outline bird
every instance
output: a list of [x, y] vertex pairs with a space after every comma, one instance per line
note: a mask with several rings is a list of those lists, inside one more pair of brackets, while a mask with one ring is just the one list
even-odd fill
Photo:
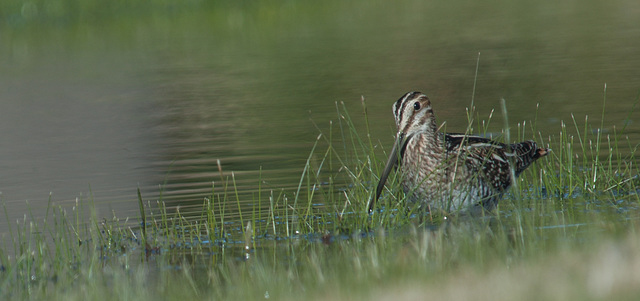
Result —
[[401, 185], [409, 202], [417, 202], [429, 211], [436, 209], [446, 213], [465, 212], [473, 214], [492, 211], [497, 205], [504, 193], [513, 183], [516, 178], [535, 161], [549, 154], [551, 149], [539, 147], [535, 141], [527, 141], [510, 144], [503, 143], [479, 136], [441, 132], [438, 127], [430, 99], [422, 92], [407, 92], [392, 105], [397, 130], [395, 141], [377, 187], [375, 197], [369, 203], [369, 213], [373, 212], [374, 207], [381, 194], [389, 175], [394, 168], [399, 168]]

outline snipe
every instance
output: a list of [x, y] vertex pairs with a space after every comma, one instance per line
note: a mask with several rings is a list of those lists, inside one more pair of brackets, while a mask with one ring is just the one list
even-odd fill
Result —
[[490, 210], [494, 208], [503, 194], [513, 183], [512, 172], [517, 177], [536, 160], [547, 155], [550, 149], [539, 148], [533, 140], [511, 144], [505, 144], [476, 136], [439, 132], [430, 101], [427, 96], [419, 92], [408, 92], [394, 103], [393, 108], [397, 131], [395, 142], [377, 188], [375, 198], [370, 203], [369, 208], [370, 212], [379, 198], [389, 174], [394, 167], [400, 166], [402, 186], [409, 200], [419, 202], [431, 209], [443, 210], [447, 212]]

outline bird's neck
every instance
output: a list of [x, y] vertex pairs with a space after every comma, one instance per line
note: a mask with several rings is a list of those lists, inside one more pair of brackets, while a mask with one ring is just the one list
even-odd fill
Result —
[[423, 131], [417, 133], [411, 137], [407, 144], [407, 152], [418, 154], [423, 154], [432, 157], [436, 159], [440, 158], [444, 152], [443, 145], [442, 136], [440, 133], [432, 131]]

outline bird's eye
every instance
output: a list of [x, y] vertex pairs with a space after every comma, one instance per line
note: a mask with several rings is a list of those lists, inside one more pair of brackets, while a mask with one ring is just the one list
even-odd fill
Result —
[[415, 111], [420, 110], [421, 106], [419, 102], [415, 102], [414, 105], [414, 109], [417, 110]]

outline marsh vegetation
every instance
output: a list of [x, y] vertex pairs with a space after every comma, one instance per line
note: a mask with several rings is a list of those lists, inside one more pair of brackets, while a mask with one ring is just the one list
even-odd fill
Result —
[[494, 215], [483, 217], [461, 217], [431, 214], [413, 214], [395, 183], [381, 211], [370, 214], [366, 208], [385, 155], [378, 154], [382, 146], [370, 140], [370, 132], [357, 132], [355, 123], [367, 123], [367, 116], [355, 121], [341, 104], [337, 104], [338, 116], [327, 131], [319, 134], [293, 194], [275, 189], [263, 189], [260, 183], [248, 212], [240, 206], [233, 172], [220, 171], [220, 181], [213, 182], [211, 194], [203, 199], [199, 216], [182, 215], [179, 207], [169, 212], [162, 199], [150, 200], [140, 195], [140, 217], [133, 220], [103, 219], [81, 213], [92, 210], [92, 200], [81, 200], [70, 210], [51, 204], [44, 220], [28, 218], [16, 225], [10, 225], [11, 240], [2, 247], [1, 291], [4, 297], [35, 299], [43, 298], [137, 300], [197, 298], [242, 300], [260, 298], [295, 299], [302, 294], [312, 299], [415, 299], [426, 295], [447, 298], [514, 299], [600, 299], [637, 297], [640, 278], [635, 271], [640, 261], [640, 243], [637, 238], [639, 195], [635, 151], [627, 154], [619, 153], [619, 144], [636, 148], [622, 133], [603, 134], [587, 124], [584, 128], [562, 126], [559, 136], [541, 137], [532, 125], [519, 124], [517, 138], [528, 138], [528, 132], [555, 150], [548, 160], [540, 161], [519, 180], [518, 184], [501, 202]]
[[[419, 298], [505, 300], [636, 300], [640, 294], [640, 271], [638, 148], [640, 137], [638, 86], [640, 67], [637, 1], [618, 0], [605, 3], [476, 1], [429, 2], [405, 0], [394, 3], [381, 1], [189, 1], [178, 4], [161, 1], [6, 1], [0, 2], [0, 126], [3, 131], [0, 147], [0, 299], [153, 300], [199, 299], [212, 300], [283, 299], [415, 300]], [[445, 131], [473, 133], [506, 142], [532, 139], [554, 151], [525, 171], [491, 215], [473, 218], [422, 212], [406, 204], [396, 173], [392, 173], [374, 215], [366, 212], [394, 138], [391, 103], [409, 89], [429, 94]]]

